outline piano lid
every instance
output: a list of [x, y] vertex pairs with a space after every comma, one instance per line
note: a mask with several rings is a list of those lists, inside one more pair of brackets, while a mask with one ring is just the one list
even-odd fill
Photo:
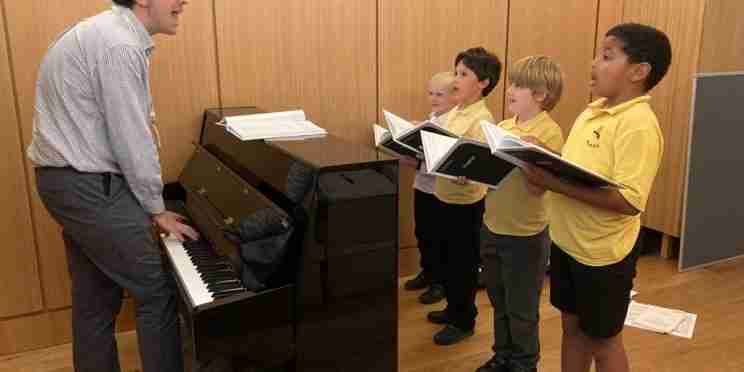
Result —
[[253, 180], [259, 190], [266, 193], [267, 188], [261, 187], [260, 182], [268, 183], [277, 192], [287, 194], [288, 176], [293, 168], [304, 166], [316, 174], [329, 171], [345, 170], [392, 165], [397, 164], [397, 158], [379, 152], [372, 147], [347, 142], [330, 134], [325, 137], [293, 141], [242, 141], [227, 132], [223, 126], [216, 124], [226, 116], [251, 114], [261, 112], [254, 107], [218, 109], [206, 109], [200, 143], [209, 151], [247, 180]]

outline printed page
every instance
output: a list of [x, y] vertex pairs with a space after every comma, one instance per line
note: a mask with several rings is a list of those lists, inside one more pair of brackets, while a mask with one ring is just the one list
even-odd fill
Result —
[[458, 139], [424, 131], [421, 134], [427, 172], [430, 173], [441, 163], [442, 159], [455, 144]]
[[485, 134], [488, 143], [492, 150], [496, 150], [516, 148], [523, 148], [532, 146], [532, 145], [523, 141], [516, 136], [501, 128], [496, 125], [485, 120], [480, 121], [481, 127]]
[[388, 139], [391, 135], [389, 130], [377, 124], [373, 124], [373, 128], [374, 142], [376, 147], [380, 146], [383, 143]]
[[657, 306], [631, 301], [628, 310], [625, 322], [625, 325], [634, 327], [654, 332], [669, 334], [680, 337], [691, 339], [694, 332], [697, 315], [679, 310], [665, 308]]
[[383, 110], [384, 117], [388, 124], [388, 127], [391, 133], [394, 138], [398, 138], [415, 128], [415, 126], [409, 122], [387, 111]]
[[327, 133], [324, 129], [307, 120], [297, 121], [273, 120], [251, 120], [241, 122], [238, 124], [226, 124], [227, 130], [242, 140], [271, 139], [276, 139], [283, 138], [287, 139], [296, 138], [307, 138], [315, 136], [323, 136]]
[[231, 116], [225, 117], [225, 123], [229, 125], [236, 125], [244, 122], [267, 121], [283, 122], [290, 121], [303, 121], [307, 119], [303, 110], [293, 110], [291, 111], [287, 111], [263, 113], [243, 115]]
[[670, 333], [678, 327], [686, 317], [685, 312], [657, 307], [652, 307], [640, 313], [639, 315], [635, 320], [635, 324], [644, 327], [656, 330], [657, 332], [664, 333]]

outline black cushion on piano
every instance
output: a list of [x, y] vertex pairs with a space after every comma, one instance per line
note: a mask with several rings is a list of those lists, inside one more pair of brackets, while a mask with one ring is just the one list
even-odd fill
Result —
[[254, 291], [259, 291], [267, 288], [267, 279], [274, 274], [283, 261], [289, 248], [290, 238], [295, 230], [289, 221], [272, 209], [263, 209], [256, 212], [240, 221], [235, 231], [229, 231], [225, 232], [227, 239], [239, 246], [240, 254], [243, 263], [241, 273], [242, 281], [248, 289]]

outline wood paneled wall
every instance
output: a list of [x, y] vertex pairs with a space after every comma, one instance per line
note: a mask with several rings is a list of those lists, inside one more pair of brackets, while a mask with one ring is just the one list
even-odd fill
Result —
[[175, 181], [191, 155], [200, 133], [205, 108], [219, 106], [218, 77], [213, 6], [212, 1], [189, 1], [180, 20], [181, 24], [177, 36], [155, 36], [156, 49], [153, 53], [151, 67], [152, 91], [158, 125], [162, 139], [162, 147], [160, 152], [164, 181], [169, 182]]
[[[564, 75], [564, 85], [562, 98], [550, 115], [560, 124], [566, 137], [579, 113], [586, 107], [590, 97], [589, 87], [591, 64], [594, 55], [597, 21], [598, 0], [571, 0], [548, 2], [540, 0], [527, 0], [510, 2], [509, 17], [508, 64], [510, 65], [526, 56], [538, 54], [548, 55], [558, 62]], [[513, 115], [506, 112], [507, 117]]]
[[255, 105], [265, 110], [275, 111], [302, 108], [310, 120], [320, 124], [331, 133], [355, 142], [370, 144], [370, 125], [376, 118], [377, 87], [376, 6], [376, 0], [284, 0], [257, 2], [235, 1], [216, 1], [217, 39], [222, 97], [224, 106]]
[[702, 25], [704, 2], [697, 0], [656, 0], [652, 2], [644, 0], [624, 0], [622, 22], [636, 22], [653, 25], [666, 33], [669, 37], [672, 45], [673, 61], [668, 73], [659, 85], [650, 92], [652, 96], [652, 106], [658, 117], [665, 140], [664, 156], [643, 219], [644, 225], [672, 236], [679, 236], [686, 164], [686, 155], [689, 129], [692, 77], [696, 73]]
[[744, 71], [744, 21], [744, 2], [739, 0], [715, 0], [706, 2], [703, 26], [702, 41], [700, 52], [700, 61], [698, 71], [702, 73]]
[[[44, 53], [55, 36], [61, 32], [71, 23], [104, 9], [107, 3], [105, 0], [90, 1], [70, 1], [64, 6], [50, 7], [48, 2], [43, 0], [29, 0], [25, 1], [5, 1], [6, 20], [15, 81], [15, 93], [17, 98], [24, 152], [31, 139], [36, 73]], [[32, 191], [30, 196], [32, 201], [33, 221], [43, 289], [45, 309], [59, 309], [70, 305], [69, 292], [70, 288], [65, 255], [60, 229], [45, 209], [36, 193], [34, 173], [30, 163], [26, 161], [27, 179]]]
[[0, 186], [0, 203], [3, 207], [0, 217], [0, 235], [6, 238], [2, 251], [3, 258], [0, 262], [0, 291], [3, 295], [3, 299], [0, 303], [0, 318], [38, 311], [43, 307], [39, 269], [35, 251], [30, 206], [24, 168], [24, 160], [13, 92], [13, 84], [6, 40], [4, 14], [0, 22], [0, 91], [5, 92], [0, 98], [0, 112], [3, 116], [4, 125], [0, 137], [0, 171], [4, 176]]
[[[429, 114], [425, 86], [432, 73], [451, 69], [455, 53], [473, 46], [484, 46], [499, 55], [505, 64], [504, 75], [487, 102], [497, 120], [503, 118], [504, 78], [510, 64], [529, 54], [548, 54], [560, 61], [566, 79], [563, 99], [553, 114], [566, 132], [589, 100], [589, 70], [597, 42], [610, 26], [621, 21], [636, 21], [653, 24], [668, 33], [674, 46], [674, 62], [667, 78], [652, 92], [667, 143], [665, 159], [644, 219], [646, 225], [670, 235], [678, 235], [682, 185], [688, 130], [691, 75], [697, 71], [742, 70], [744, 32], [735, 15], [744, 13], [744, 8], [738, 0], [569, 0], [563, 1], [509, 0], [289, 0], [258, 2], [235, 0], [191, 0], [182, 18], [178, 37], [157, 37], [152, 69], [154, 99], [164, 146], [161, 153], [165, 181], [175, 180], [197, 140], [203, 108], [218, 106], [257, 105], [266, 110], [304, 109], [310, 118], [334, 134], [355, 142], [371, 144], [371, 123], [381, 120], [382, 107], [414, 120]], [[0, 271], [0, 355], [69, 341], [69, 282], [60, 230], [47, 214], [35, 192], [33, 172], [23, 153], [31, 138], [35, 78], [40, 60], [53, 37], [73, 22], [109, 7], [109, 0], [69, 0], [62, 6], [50, 6], [46, 0], [0, 0], [0, 89], [7, 93], [0, 98], [0, 112], [5, 121], [0, 138], [6, 155], [0, 161], [0, 169], [6, 176], [0, 188], [0, 233], [13, 237], [5, 246]], [[401, 246], [414, 246], [412, 211], [412, 171], [403, 171], [401, 183]], [[131, 310], [125, 311], [124, 327], [131, 327]]]

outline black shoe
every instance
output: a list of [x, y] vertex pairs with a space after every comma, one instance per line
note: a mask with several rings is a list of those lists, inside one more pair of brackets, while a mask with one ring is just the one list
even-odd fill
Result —
[[452, 325], [448, 325], [444, 326], [446, 327], [434, 335], [434, 340], [435, 344], [444, 346], [445, 345], [451, 345], [459, 342], [468, 337], [472, 336], [474, 333], [474, 329], [467, 330], [463, 330]]
[[447, 313], [446, 310], [442, 310], [438, 311], [433, 311], [428, 313], [427, 316], [427, 320], [432, 323], [437, 324], [445, 324], [449, 323], [449, 318]]
[[419, 290], [428, 287], [431, 283], [430, 279], [426, 276], [424, 272], [422, 271], [414, 278], [405, 282], [404, 287], [405, 290]]
[[478, 368], [475, 372], [511, 372], [511, 371], [505, 360], [496, 356], [494, 356], [484, 364]]
[[439, 302], [445, 298], [445, 291], [443, 286], [439, 284], [432, 284], [425, 292], [420, 295], [418, 299], [420, 303], [425, 304], [433, 304]]

